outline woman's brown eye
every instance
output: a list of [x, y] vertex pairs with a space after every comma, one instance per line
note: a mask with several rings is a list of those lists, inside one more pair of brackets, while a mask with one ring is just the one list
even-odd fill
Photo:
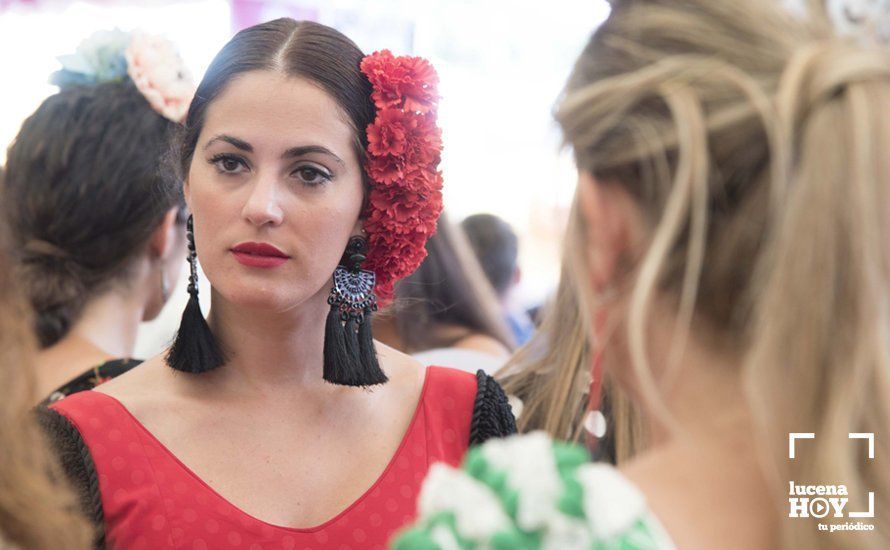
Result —
[[315, 186], [320, 185], [331, 179], [329, 175], [318, 169], [310, 166], [304, 166], [296, 170], [295, 173], [304, 184], [310, 186]]
[[244, 160], [238, 157], [232, 156], [225, 154], [213, 156], [209, 161], [216, 169], [219, 173], [231, 175], [239, 174], [247, 170], [247, 166]]

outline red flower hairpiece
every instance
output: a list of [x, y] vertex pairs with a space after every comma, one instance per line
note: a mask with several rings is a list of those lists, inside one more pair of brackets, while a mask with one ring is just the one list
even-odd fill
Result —
[[438, 77], [431, 64], [423, 58], [404, 56], [395, 57], [386, 49], [364, 57], [360, 67], [373, 86], [372, 98], [377, 110], [376, 119], [367, 128], [368, 149], [365, 170], [372, 183], [364, 214], [364, 228], [368, 234], [368, 254], [363, 268], [376, 272], [376, 296], [384, 303], [392, 300], [395, 282], [413, 273], [426, 256], [425, 243], [435, 233], [437, 220], [442, 210], [442, 176], [438, 168], [442, 149], [441, 132], [436, 123], [436, 113]]

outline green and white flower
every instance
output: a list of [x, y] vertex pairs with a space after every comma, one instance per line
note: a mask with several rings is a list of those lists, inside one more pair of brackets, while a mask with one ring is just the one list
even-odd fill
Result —
[[396, 550], [555, 550], [670, 549], [675, 548], [653, 515], [647, 509], [643, 495], [612, 466], [590, 463], [587, 451], [579, 447], [551, 441], [546, 434], [540, 432], [490, 442], [469, 452], [461, 468], [457, 469], [441, 464], [434, 465], [421, 491], [418, 523], [403, 532], [391, 546]]

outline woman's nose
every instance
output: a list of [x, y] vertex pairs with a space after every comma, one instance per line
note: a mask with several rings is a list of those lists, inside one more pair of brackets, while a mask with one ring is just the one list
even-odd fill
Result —
[[279, 184], [273, 174], [265, 177], [259, 177], [256, 181], [251, 190], [242, 212], [244, 218], [254, 225], [261, 226], [269, 224], [278, 226], [283, 220], [283, 212], [279, 199]]

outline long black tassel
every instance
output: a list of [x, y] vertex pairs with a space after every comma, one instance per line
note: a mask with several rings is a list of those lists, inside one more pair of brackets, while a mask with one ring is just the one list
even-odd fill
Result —
[[187, 224], [187, 234], [189, 254], [190, 274], [188, 290], [190, 297], [182, 316], [178, 332], [165, 358], [167, 365], [175, 370], [193, 373], [200, 373], [215, 369], [225, 363], [225, 355], [202, 313], [198, 297], [197, 258], [193, 232], [193, 221], [190, 215]]
[[366, 310], [361, 323], [359, 324], [358, 339], [360, 360], [364, 371], [369, 379], [373, 379], [375, 384], [381, 384], [389, 381], [380, 367], [374, 345], [371, 327], [372, 323], [372, 310]]
[[366, 241], [360, 237], [354, 237], [350, 241], [343, 259], [335, 271], [332, 290], [327, 302], [332, 306], [326, 321], [324, 351], [324, 379], [333, 384], [362, 387], [386, 383], [388, 379], [379, 364], [371, 332], [371, 314], [377, 310], [376, 298], [373, 293], [376, 278], [373, 272], [359, 269], [365, 258]]
[[346, 339], [346, 331], [343, 325], [339, 308], [332, 307], [327, 317], [325, 330], [324, 351], [324, 379], [331, 382], [350, 379], [353, 373], [357, 371], [356, 358], [350, 354]]

